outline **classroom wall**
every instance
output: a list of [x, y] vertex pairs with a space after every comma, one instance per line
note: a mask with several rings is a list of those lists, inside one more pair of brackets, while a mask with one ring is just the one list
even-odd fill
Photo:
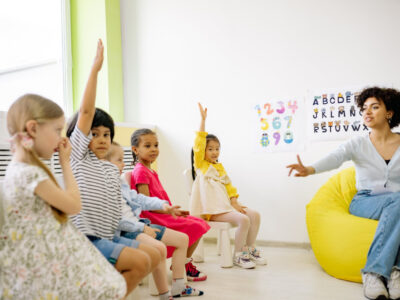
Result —
[[[221, 139], [221, 160], [238, 190], [243, 203], [258, 210], [263, 217], [259, 236], [260, 240], [302, 243], [309, 242], [305, 224], [305, 207], [318, 189], [335, 171], [305, 178], [288, 178], [285, 165], [295, 162], [295, 152], [274, 153], [268, 154], [254, 152], [251, 137], [254, 104], [271, 98], [304, 97], [307, 91], [378, 84], [400, 88], [399, 68], [400, 38], [398, 34], [400, 2], [396, 0], [383, 1], [375, 0], [328, 1], [308, 0], [303, 1], [229, 0], [121, 0], [121, 17], [125, 110], [125, 118], [127, 122], [156, 124], [160, 142], [160, 153], [158, 164], [160, 178], [172, 201], [187, 207], [188, 201], [184, 187], [182, 171], [190, 166], [190, 151], [195, 132], [199, 125], [198, 100], [210, 109], [206, 128]], [[309, 164], [339, 145], [339, 141], [308, 143], [300, 154], [304, 163]]]

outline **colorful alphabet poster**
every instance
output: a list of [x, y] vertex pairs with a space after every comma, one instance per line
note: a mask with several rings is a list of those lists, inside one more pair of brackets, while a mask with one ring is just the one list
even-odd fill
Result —
[[362, 115], [355, 102], [355, 100], [361, 89], [342, 89], [340, 90], [332, 90], [320, 92], [312, 92], [308, 100], [307, 109], [308, 120], [307, 135], [310, 140], [316, 141], [319, 140], [336, 140], [345, 139], [351, 136], [368, 133], [368, 127], [363, 124]]
[[254, 118], [257, 128], [256, 133], [253, 138], [256, 145], [256, 149], [263, 152], [270, 152], [293, 151], [298, 150], [300, 144], [299, 128], [298, 124], [299, 116], [299, 108], [303, 105], [303, 101], [296, 100], [292, 100], [270, 101], [266, 101], [260, 104], [254, 105]]

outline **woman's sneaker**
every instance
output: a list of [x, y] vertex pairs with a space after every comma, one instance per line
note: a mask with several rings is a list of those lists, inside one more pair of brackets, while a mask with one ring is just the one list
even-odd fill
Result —
[[233, 259], [233, 264], [242, 268], [247, 269], [251, 269], [256, 267], [256, 264], [250, 259], [250, 255], [248, 252], [244, 251], [242, 252], [236, 252]]
[[387, 284], [388, 291], [390, 299], [394, 299], [396, 300], [400, 299], [400, 270], [393, 268], [390, 277]]
[[267, 263], [266, 259], [262, 257], [261, 258], [260, 251], [254, 247], [248, 247], [249, 251], [250, 259], [258, 265], [266, 265]]
[[207, 275], [206, 275], [202, 272], [196, 269], [198, 268], [192, 264], [192, 260], [189, 261], [189, 262], [185, 264], [186, 274], [188, 282], [189, 281], [203, 281], [207, 279]]
[[187, 285], [186, 285], [184, 289], [182, 290], [180, 294], [173, 295], [174, 298], [179, 297], [199, 296], [200, 296], [204, 294], [204, 292], [191, 287]]
[[364, 273], [362, 274], [363, 284], [364, 295], [367, 299], [376, 300], [384, 300], [388, 299], [388, 293], [386, 288], [384, 284], [379, 275], [372, 273]]

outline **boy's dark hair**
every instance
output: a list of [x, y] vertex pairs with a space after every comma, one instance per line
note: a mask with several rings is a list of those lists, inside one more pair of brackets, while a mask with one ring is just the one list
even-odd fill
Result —
[[[103, 126], [111, 130], [110, 131], [111, 142], [113, 142], [114, 135], [115, 133], [114, 126], [114, 122], [112, 118], [108, 113], [103, 110], [99, 108], [96, 108], [92, 123], [91, 128], [92, 129], [96, 127]], [[79, 116], [79, 112], [76, 112], [68, 124], [68, 128], [66, 134], [68, 138], [70, 137], [76, 126], [78, 119]]]
[[[192, 179], [195, 180], [196, 176], [196, 171], [194, 167], [194, 152], [192, 147], [191, 153], [191, 157], [192, 175]], [[220, 143], [220, 142], [218, 138], [214, 135], [212, 134], [208, 134], [206, 137], [206, 147], [209, 141], [214, 141], [218, 142], [219, 145]]]
[[[144, 135], [153, 134], [151, 135], [156, 135], [156, 133], [151, 130], [146, 128], [141, 128], [143, 129], [139, 129], [133, 132], [131, 136], [131, 146], [133, 146], [138, 147], [140, 142], [140, 137]], [[136, 155], [132, 149], [133, 162], [131, 163], [135, 166], [138, 161], [138, 159]]]
[[378, 101], [383, 102], [385, 106], [387, 111], [393, 111], [393, 115], [391, 119], [389, 124], [390, 128], [394, 128], [400, 124], [400, 91], [390, 88], [371, 87], [365, 89], [356, 97], [356, 101], [357, 105], [362, 112], [363, 106], [367, 99], [373, 97], [377, 99]]

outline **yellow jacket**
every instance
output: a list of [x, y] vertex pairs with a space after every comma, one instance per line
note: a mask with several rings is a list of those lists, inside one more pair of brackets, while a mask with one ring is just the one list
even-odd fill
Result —
[[[196, 136], [193, 149], [194, 155], [194, 166], [195, 170], [200, 169], [203, 175], [205, 174], [211, 165], [218, 171], [220, 177], [227, 175], [226, 171], [221, 163], [211, 163], [205, 160], [206, 140], [207, 132], [196, 132]], [[230, 183], [224, 185], [228, 194], [229, 198], [238, 197], [237, 189]]]

